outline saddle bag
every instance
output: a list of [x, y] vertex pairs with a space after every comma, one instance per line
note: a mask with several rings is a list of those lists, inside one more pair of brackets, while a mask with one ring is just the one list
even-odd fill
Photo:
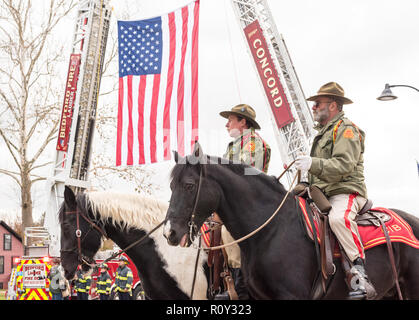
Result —
[[[311, 186], [306, 182], [299, 182], [293, 189], [293, 193], [297, 196], [298, 196], [311, 199], [315, 204], [320, 211], [320, 212], [324, 214], [328, 214], [332, 207], [329, 201], [322, 191], [321, 189], [316, 186]], [[307, 191], [308, 189], [308, 193], [307, 195]]]
[[311, 197], [314, 202], [319, 209], [323, 214], [328, 214], [332, 207], [329, 201], [324, 194], [321, 189], [316, 186], [310, 186], [309, 191]]

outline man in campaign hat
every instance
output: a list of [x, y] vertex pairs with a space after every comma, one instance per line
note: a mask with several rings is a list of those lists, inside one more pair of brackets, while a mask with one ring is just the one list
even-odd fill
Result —
[[[223, 157], [235, 162], [247, 164], [258, 169], [263, 172], [267, 173], [270, 160], [271, 150], [269, 146], [260, 136], [255, 130], [259, 130], [260, 126], [256, 120], [256, 112], [252, 107], [246, 104], [238, 104], [230, 110], [220, 112], [220, 115], [228, 120], [226, 126], [228, 133], [234, 140], [229, 143], [226, 151]], [[228, 256], [228, 264], [232, 272], [232, 276], [234, 280], [235, 289], [240, 300], [249, 299], [247, 290], [240, 267], [241, 263], [240, 250], [239, 246], [236, 244], [225, 248]], [[223, 225], [221, 231], [221, 237], [224, 244], [235, 241]], [[229, 293], [225, 292], [216, 296], [215, 299], [220, 300], [229, 299]], [[214, 212], [213, 218], [220, 221], [218, 215]]]
[[269, 165], [271, 150], [269, 146], [260, 136], [255, 130], [261, 129], [256, 120], [256, 113], [252, 107], [246, 104], [240, 104], [227, 111], [220, 112], [220, 115], [228, 120], [226, 127], [230, 136], [236, 140], [230, 142], [223, 157], [233, 161], [236, 161], [250, 165], [266, 173]]
[[298, 169], [309, 172], [309, 184], [320, 188], [328, 198], [332, 207], [329, 213], [329, 223], [331, 228], [353, 266], [348, 273], [349, 299], [371, 299], [375, 297], [375, 290], [368, 278], [364, 265], [365, 256], [364, 250], [355, 220], [357, 214], [367, 202], [367, 190], [365, 185], [363, 160], [365, 133], [352, 122], [344, 116], [343, 105], [353, 103], [345, 95], [343, 88], [337, 82], [329, 82], [321, 87], [315, 95], [306, 100], [315, 102], [312, 107], [314, 119], [318, 124], [314, 127], [318, 132], [313, 141], [310, 155], [301, 155], [297, 157], [295, 164]]

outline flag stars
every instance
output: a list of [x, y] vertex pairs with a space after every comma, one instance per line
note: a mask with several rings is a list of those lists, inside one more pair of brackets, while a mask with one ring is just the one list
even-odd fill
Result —
[[160, 72], [161, 64], [162, 47], [161, 42], [161, 25], [158, 23], [149, 23], [149, 21], [142, 21], [136, 25], [121, 26], [119, 32], [119, 40], [120, 73], [124, 75], [130, 74], [135, 75], [152, 74]]

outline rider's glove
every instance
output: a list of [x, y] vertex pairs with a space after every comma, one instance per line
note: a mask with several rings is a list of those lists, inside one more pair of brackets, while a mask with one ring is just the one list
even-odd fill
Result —
[[297, 157], [295, 163], [296, 168], [303, 171], [307, 171], [310, 169], [312, 162], [312, 158], [309, 156], [301, 155]]

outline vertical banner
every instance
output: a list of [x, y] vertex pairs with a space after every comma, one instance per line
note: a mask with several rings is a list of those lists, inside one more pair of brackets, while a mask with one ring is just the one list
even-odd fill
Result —
[[69, 136], [71, 125], [74, 106], [76, 95], [81, 56], [80, 54], [71, 54], [66, 84], [63, 106], [60, 124], [59, 125], [58, 139], [57, 143], [56, 150], [63, 151], [67, 151], [68, 147]]
[[259, 24], [258, 20], [256, 20], [244, 28], [245, 35], [257, 69], [274, 116], [278, 128], [281, 128], [294, 121], [287, 98], [285, 94], [276, 69], [271, 57], [265, 38]]

